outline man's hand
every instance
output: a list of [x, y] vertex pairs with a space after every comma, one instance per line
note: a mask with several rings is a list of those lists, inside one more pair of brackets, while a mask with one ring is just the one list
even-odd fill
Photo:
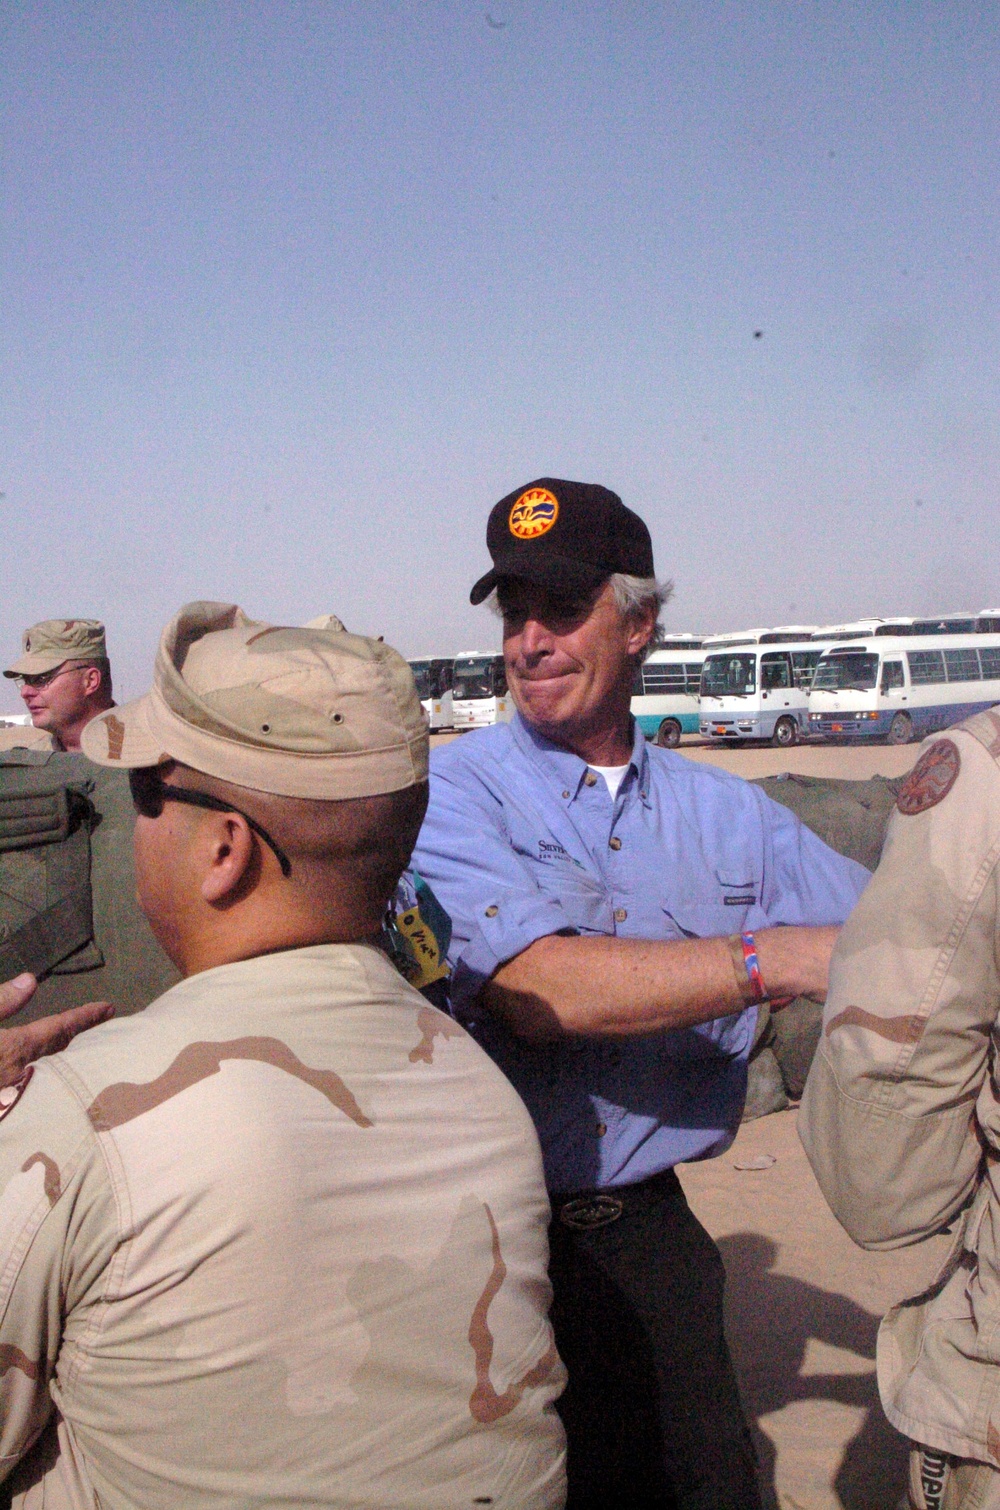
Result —
[[[0, 1089], [17, 1082], [28, 1063], [65, 1048], [77, 1033], [103, 1022], [113, 1015], [114, 1008], [108, 1002], [92, 1002], [22, 1026], [0, 1030]], [[29, 974], [23, 974], [8, 982], [0, 984], [0, 1019], [8, 1018], [23, 1008], [34, 994], [38, 982]]]

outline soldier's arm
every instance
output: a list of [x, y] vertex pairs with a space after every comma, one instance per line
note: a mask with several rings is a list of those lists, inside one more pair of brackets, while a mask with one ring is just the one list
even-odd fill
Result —
[[29, 1453], [51, 1418], [52, 1400], [49, 1387], [63, 1343], [66, 1318], [77, 1306], [89, 1304], [100, 1310], [105, 1277], [118, 1237], [115, 1197], [93, 1129], [79, 1101], [48, 1066], [40, 1066], [0, 1107], [0, 1439], [0, 1481]]
[[988, 1084], [991, 1035], [1000, 1009], [997, 941], [1000, 840], [1000, 767], [985, 745], [958, 729], [928, 748], [900, 795], [900, 809], [891, 820], [881, 864], [844, 929], [834, 953], [821, 1041], [806, 1087], [799, 1122], [803, 1143], [828, 1202], [850, 1235], [865, 1247], [890, 1248], [921, 1240], [946, 1225], [971, 1197], [980, 1173], [984, 1140], [1000, 1148], [1000, 1116]]
[[[115, 1010], [108, 1002], [92, 1002], [28, 1024], [0, 1030], [0, 1089], [13, 1085], [20, 1078], [28, 1064], [46, 1055], [63, 1050], [76, 1034], [110, 1018]], [[25, 974], [0, 985], [0, 1021], [14, 1015], [24, 1007], [34, 994], [38, 983], [32, 975]]]

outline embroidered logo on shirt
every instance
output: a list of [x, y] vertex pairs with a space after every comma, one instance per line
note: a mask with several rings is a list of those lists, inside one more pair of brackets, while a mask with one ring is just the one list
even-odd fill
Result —
[[569, 858], [568, 853], [562, 845], [554, 841], [538, 840], [538, 858], [543, 861], [559, 858]]
[[543, 488], [530, 488], [520, 495], [511, 508], [508, 521], [511, 534], [521, 540], [534, 539], [548, 532], [556, 522], [559, 510], [558, 500], [552, 492]]
[[952, 788], [960, 770], [960, 755], [957, 746], [949, 738], [937, 741], [924, 753], [898, 793], [897, 806], [901, 814], [914, 817], [940, 803]]
[[756, 904], [757, 899], [756, 895], [726, 895], [724, 899], [724, 905], [729, 906], [748, 906]]

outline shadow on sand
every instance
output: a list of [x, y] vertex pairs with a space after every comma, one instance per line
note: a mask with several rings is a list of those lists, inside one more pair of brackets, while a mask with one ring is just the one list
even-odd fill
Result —
[[[773, 1270], [779, 1253], [774, 1243], [758, 1234], [744, 1232], [717, 1239], [727, 1272], [727, 1331], [758, 1453], [766, 1506], [776, 1506], [774, 1445], [759, 1424], [760, 1419], [796, 1401], [823, 1400], [865, 1410], [861, 1426], [847, 1446], [832, 1485], [846, 1510], [883, 1510], [897, 1503], [905, 1480], [907, 1443], [887, 1422], [881, 1410], [874, 1369], [876, 1335], [880, 1319], [850, 1299]], [[812, 1339], [852, 1353], [869, 1364], [865, 1372], [802, 1374], [808, 1340]]]

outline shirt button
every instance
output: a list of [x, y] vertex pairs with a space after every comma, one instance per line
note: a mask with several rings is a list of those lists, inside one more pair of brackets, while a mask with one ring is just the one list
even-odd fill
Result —
[[563, 790], [561, 795], [563, 799], [568, 799], [571, 794], [569, 790]]
[[614, 918], [616, 922], [624, 922], [628, 916], [627, 910], [624, 908], [617, 908], [614, 912]]
[[622, 845], [621, 839], [617, 837], [612, 837], [609, 842], [609, 846], [612, 850], [617, 851], [621, 849]]
[[605, 1136], [607, 1132], [607, 1127], [605, 1123], [601, 1122], [597, 1124], [597, 1133], [599, 1137]]
[[497, 916], [499, 910], [496, 905], [490, 905], [485, 910], [485, 915], [491, 918]]
[[597, 775], [592, 771], [588, 770], [584, 778], [584, 784], [592, 788], [597, 782]]

